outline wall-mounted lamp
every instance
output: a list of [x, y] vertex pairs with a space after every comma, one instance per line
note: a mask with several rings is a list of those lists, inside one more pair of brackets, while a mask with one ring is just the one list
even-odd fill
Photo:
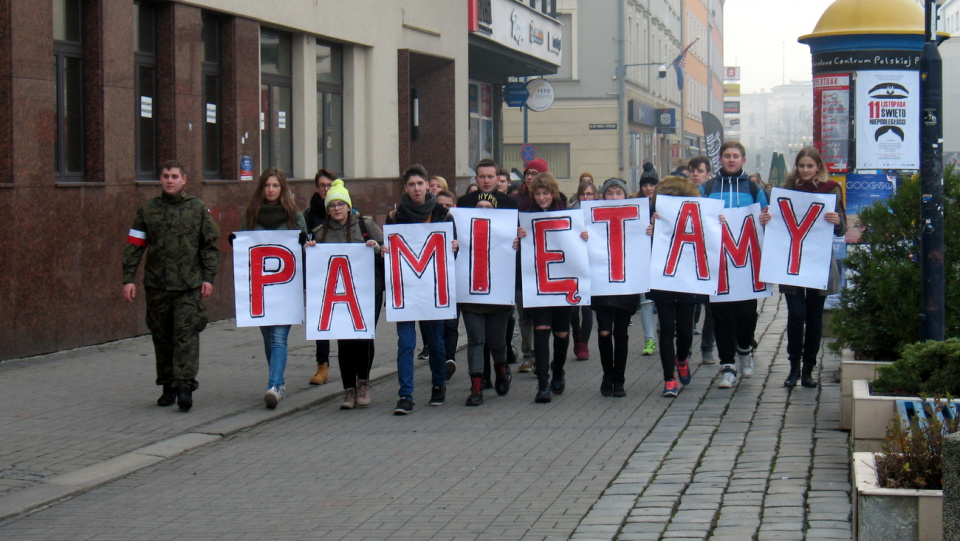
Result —
[[419, 136], [419, 101], [417, 89], [412, 89], [411, 94], [412, 120], [411, 137], [415, 142]]

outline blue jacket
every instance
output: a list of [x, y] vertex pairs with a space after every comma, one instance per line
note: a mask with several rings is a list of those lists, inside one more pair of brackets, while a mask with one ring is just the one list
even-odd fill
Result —
[[737, 208], [744, 207], [757, 202], [764, 208], [768, 206], [768, 202], [765, 192], [758, 186], [750, 181], [748, 176], [741, 170], [737, 175], [729, 176], [725, 175], [721, 172], [703, 185], [702, 190], [706, 197], [720, 200], [724, 202], [724, 208]]

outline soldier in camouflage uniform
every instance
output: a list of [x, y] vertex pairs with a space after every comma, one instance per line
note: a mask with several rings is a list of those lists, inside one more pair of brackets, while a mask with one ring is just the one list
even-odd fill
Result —
[[219, 266], [219, 250], [216, 243], [220, 233], [204, 202], [183, 192], [187, 177], [181, 164], [175, 160], [162, 164], [160, 178], [163, 194], [147, 202], [139, 209], [127, 239], [129, 243], [122, 257], [124, 298], [133, 303], [136, 294], [135, 277], [143, 252], [147, 251], [144, 273], [147, 306], [146, 323], [152, 334], [156, 356], [157, 384], [163, 386], [163, 393], [156, 403], [161, 406], [169, 406], [176, 402], [182, 411], [192, 408], [192, 391], [199, 387], [196, 378], [199, 362], [199, 333], [208, 322], [202, 299], [212, 295], [214, 278]]

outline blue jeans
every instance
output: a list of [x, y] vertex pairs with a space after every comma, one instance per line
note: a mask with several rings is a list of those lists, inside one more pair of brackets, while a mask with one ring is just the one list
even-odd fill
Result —
[[284, 377], [285, 368], [287, 363], [287, 340], [291, 325], [281, 325], [279, 326], [266, 326], [260, 327], [264, 342], [264, 346], [269, 368], [269, 376], [268, 387], [279, 386], [285, 384]]
[[[416, 321], [397, 322], [398, 345], [397, 364], [397, 373], [399, 385], [398, 396], [412, 400], [414, 388], [414, 353], [416, 346]], [[445, 352], [443, 337], [443, 320], [421, 322], [421, 328], [426, 338], [430, 353], [429, 361], [432, 377], [432, 384], [445, 386], [446, 371]]]

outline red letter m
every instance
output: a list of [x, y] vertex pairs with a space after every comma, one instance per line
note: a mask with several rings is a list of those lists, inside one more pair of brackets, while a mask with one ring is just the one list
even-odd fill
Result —
[[719, 274], [718, 295], [728, 294], [730, 290], [728, 267], [729, 263], [738, 268], [742, 268], [751, 263], [751, 274], [754, 291], [758, 292], [764, 290], [766, 286], [759, 278], [760, 259], [761, 255], [757, 229], [752, 215], [747, 215], [740, 228], [739, 243], [735, 240], [731, 231], [729, 222], [722, 224], [722, 243]]
[[400, 234], [394, 233], [389, 236], [389, 240], [393, 289], [393, 308], [398, 309], [404, 308], [404, 292], [402, 278], [401, 260], [406, 262], [419, 279], [429, 266], [434, 270], [435, 282], [434, 294], [436, 307], [440, 308], [449, 306], [447, 264], [445, 247], [446, 243], [446, 235], [442, 232], [433, 232], [428, 235], [423, 247], [417, 256]]

